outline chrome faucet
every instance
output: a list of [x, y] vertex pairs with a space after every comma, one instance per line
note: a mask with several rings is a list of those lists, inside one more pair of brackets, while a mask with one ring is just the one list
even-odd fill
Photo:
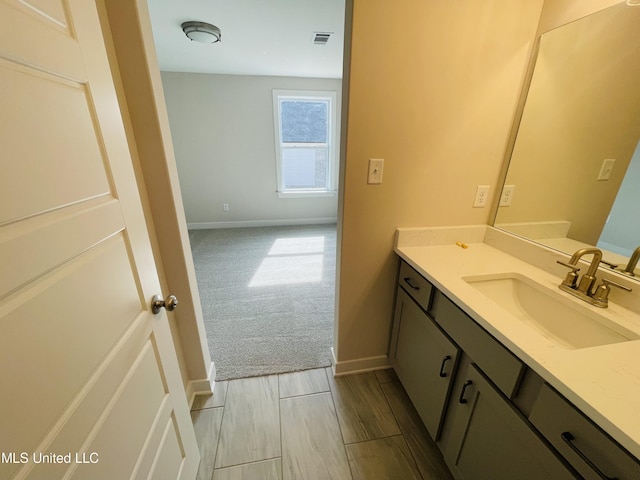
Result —
[[637, 266], [638, 262], [640, 259], [640, 246], [634, 250], [624, 271], [620, 272], [630, 276], [635, 276], [634, 270]]
[[[610, 290], [610, 286], [614, 286], [631, 292], [631, 289], [627, 287], [605, 279], [594, 291], [593, 287], [596, 282], [596, 273], [602, 259], [602, 251], [597, 248], [590, 247], [577, 250], [572, 256], [568, 263], [560, 261], [556, 262], [571, 269], [559, 286], [560, 289], [589, 303], [598, 307], [605, 308], [608, 306], [608, 297]], [[578, 265], [579, 260], [585, 255], [589, 255], [593, 255], [593, 258], [586, 273], [580, 279], [578, 273], [580, 269]], [[640, 257], [640, 246], [637, 253]]]

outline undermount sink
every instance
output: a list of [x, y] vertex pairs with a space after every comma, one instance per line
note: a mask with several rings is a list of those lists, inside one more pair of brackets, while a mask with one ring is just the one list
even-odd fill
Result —
[[580, 305], [569, 297], [564, 297], [563, 292], [542, 285], [529, 278], [518, 273], [497, 274], [462, 277], [464, 281], [523, 322], [536, 329], [539, 333], [564, 348], [576, 349], [623, 342], [640, 338], [638, 335], [628, 330], [595, 311], [591, 307]]

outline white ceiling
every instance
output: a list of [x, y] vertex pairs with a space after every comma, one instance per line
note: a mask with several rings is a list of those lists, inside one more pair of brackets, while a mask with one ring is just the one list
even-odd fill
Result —
[[[250, 75], [288, 76], [328, 78], [342, 78], [345, 0], [148, 0], [160, 70], [167, 71]], [[204, 44], [190, 41], [183, 33], [180, 26], [184, 21], [200, 21], [216, 25], [222, 31], [222, 42], [214, 44]], [[327, 44], [322, 46], [311, 43], [315, 32], [333, 32]]]

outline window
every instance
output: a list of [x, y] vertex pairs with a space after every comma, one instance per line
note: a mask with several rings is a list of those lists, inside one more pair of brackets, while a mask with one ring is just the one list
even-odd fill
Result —
[[277, 193], [279, 197], [323, 196], [335, 194], [337, 180], [336, 157], [336, 92], [289, 91], [273, 90], [276, 149]]

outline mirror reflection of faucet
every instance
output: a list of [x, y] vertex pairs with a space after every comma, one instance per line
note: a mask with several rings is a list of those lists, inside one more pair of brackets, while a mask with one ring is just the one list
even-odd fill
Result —
[[[593, 287], [596, 282], [596, 278], [595, 274], [602, 260], [602, 251], [597, 248], [583, 248], [576, 251], [568, 262], [556, 261], [571, 270], [559, 286], [560, 289], [569, 293], [597, 307], [606, 308], [608, 305], [608, 296], [610, 292], [610, 287], [613, 286], [631, 292], [630, 288], [607, 279], [603, 279], [602, 283], [594, 289]], [[585, 255], [593, 255], [593, 258], [586, 273], [580, 279], [578, 261]], [[640, 256], [640, 246], [634, 253], [638, 252], [638, 256]]]
[[625, 269], [621, 273], [634, 277], [635, 273], [634, 272], [640, 259], [640, 245], [633, 252]]

